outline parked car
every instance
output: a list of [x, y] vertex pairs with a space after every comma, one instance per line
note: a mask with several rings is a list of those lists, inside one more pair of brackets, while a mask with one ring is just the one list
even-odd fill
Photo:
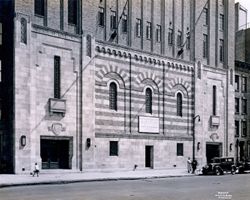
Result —
[[237, 169], [238, 173], [245, 173], [246, 171], [250, 171], [250, 161], [248, 160], [244, 160], [246, 161], [239, 161], [237, 164]]
[[232, 157], [216, 157], [212, 159], [210, 163], [209, 163], [205, 166], [202, 169], [202, 174], [204, 175], [213, 174], [218, 175], [222, 175], [227, 172], [232, 172], [230, 173], [235, 174], [236, 170], [236, 167], [234, 163], [234, 158]]

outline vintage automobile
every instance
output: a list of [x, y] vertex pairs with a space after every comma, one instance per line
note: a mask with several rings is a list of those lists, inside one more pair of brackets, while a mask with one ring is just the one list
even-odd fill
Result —
[[223, 175], [225, 173], [229, 172], [233, 174], [235, 174], [237, 168], [236, 167], [234, 163], [234, 158], [232, 157], [216, 157], [212, 159], [210, 163], [209, 163], [205, 166], [202, 169], [202, 174], [205, 175], [212, 174], [219, 175]]
[[249, 160], [245, 160], [243, 161], [239, 161], [237, 164], [237, 171], [238, 173], [242, 173], [249, 172], [250, 170], [250, 161]]

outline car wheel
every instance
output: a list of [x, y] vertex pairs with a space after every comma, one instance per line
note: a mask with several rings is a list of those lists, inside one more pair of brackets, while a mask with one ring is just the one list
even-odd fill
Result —
[[221, 175], [221, 173], [219, 169], [217, 169], [216, 168], [215, 173], [217, 176], [220, 175]]

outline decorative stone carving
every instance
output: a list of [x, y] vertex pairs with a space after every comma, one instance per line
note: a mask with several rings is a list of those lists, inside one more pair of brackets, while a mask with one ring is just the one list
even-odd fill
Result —
[[61, 123], [57, 122], [56, 123], [52, 123], [51, 126], [48, 127], [48, 130], [52, 132], [56, 135], [62, 134], [60, 133], [66, 131], [66, 130], [65, 126], [64, 128], [63, 125]]
[[219, 139], [219, 137], [217, 133], [214, 133], [210, 135], [210, 139], [214, 142]]

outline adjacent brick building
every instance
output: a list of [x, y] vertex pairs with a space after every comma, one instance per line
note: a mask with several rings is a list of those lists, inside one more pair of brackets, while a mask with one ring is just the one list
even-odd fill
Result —
[[[81, 1], [69, 0], [52, 1], [44, 0], [18, 0], [5, 2], [13, 15], [9, 16], [14, 23], [8, 27], [2, 16], [3, 28], [3, 43], [1, 48], [6, 49], [2, 55], [2, 76], [7, 78], [1, 82], [10, 89], [3, 94], [3, 119], [0, 124], [9, 128], [2, 130], [3, 138], [0, 144], [3, 150], [1, 164], [11, 172], [18, 173], [30, 171], [35, 162], [39, 162], [43, 169], [69, 169], [73, 170], [110, 169], [157, 168], [186, 167], [187, 157], [194, 157], [201, 166], [215, 156], [234, 156], [234, 149], [230, 148], [234, 141], [234, 111], [230, 109], [234, 102], [233, 78], [234, 74], [234, 32], [229, 30], [234, 30], [234, 1], [159, 0], [85, 0]], [[8, 144], [4, 139], [9, 136]], [[11, 56], [13, 63], [7, 59]], [[6, 151], [11, 152], [7, 157]]]

